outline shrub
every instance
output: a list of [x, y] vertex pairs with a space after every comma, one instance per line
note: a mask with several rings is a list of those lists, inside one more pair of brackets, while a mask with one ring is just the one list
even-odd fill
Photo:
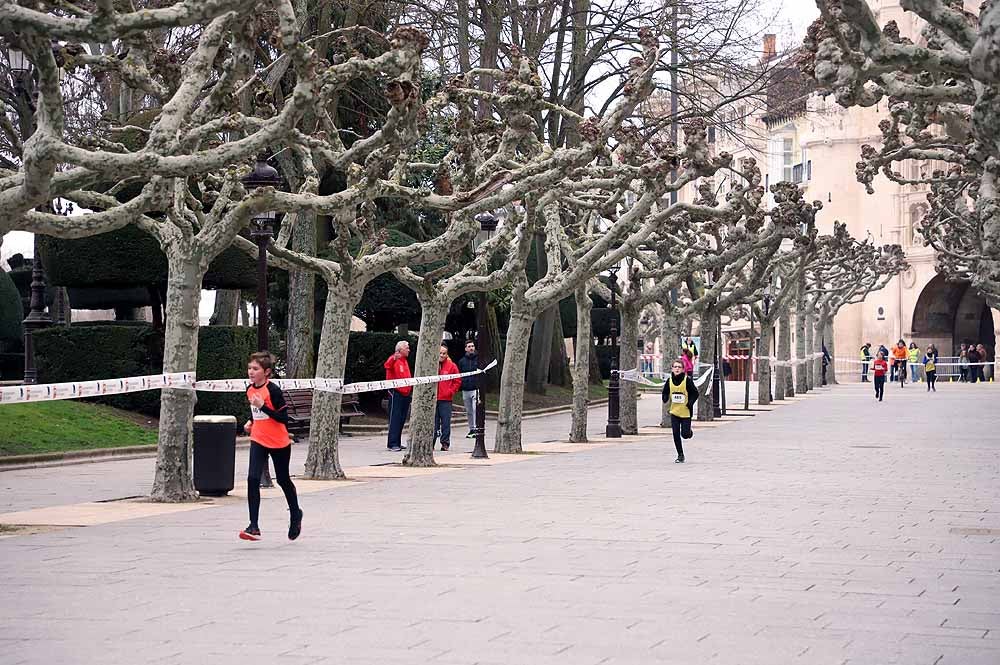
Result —
[[13, 281], [6, 271], [0, 270], [0, 352], [20, 348], [23, 333], [22, 322], [24, 318], [24, 313], [20, 295]]
[[[163, 364], [163, 334], [144, 322], [108, 322], [97, 325], [79, 325], [53, 327], [35, 334], [36, 358], [40, 382], [79, 381], [161, 373]], [[247, 359], [256, 348], [256, 329], [252, 327], [211, 326], [200, 328], [197, 374], [200, 379], [245, 377]], [[195, 414], [235, 415], [238, 419], [247, 417], [246, 397], [240, 393], [199, 392]], [[145, 391], [92, 399], [99, 402], [152, 416], [159, 416], [160, 391]]]

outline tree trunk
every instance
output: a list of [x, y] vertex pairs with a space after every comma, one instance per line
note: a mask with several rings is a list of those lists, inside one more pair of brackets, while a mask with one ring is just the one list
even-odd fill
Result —
[[[408, 449], [403, 461], [406, 466], [422, 467], [435, 466], [434, 455], [434, 424], [438, 384], [425, 384], [414, 387], [411, 404]], [[439, 374], [439, 351], [445, 319], [448, 311], [448, 305], [433, 298], [420, 300], [422, 314], [413, 376], [432, 376]]]
[[766, 320], [761, 322], [761, 332], [758, 342], [757, 354], [758, 358], [758, 403], [762, 405], [770, 404], [771, 400], [771, 361], [768, 359], [771, 346], [772, 326], [770, 321]]
[[[349, 340], [351, 316], [363, 290], [363, 286], [348, 288], [338, 281], [334, 283], [328, 283], [328, 292], [325, 305], [316, 373], [317, 378], [344, 378]], [[314, 393], [308, 451], [304, 474], [305, 479], [331, 480], [344, 479], [345, 475], [339, 463], [339, 428], [342, 394], [318, 390]]]
[[[619, 340], [619, 370], [624, 371], [637, 368], [638, 356], [639, 310], [635, 307], [623, 303], [620, 312], [622, 328]], [[620, 382], [620, 424], [623, 434], [638, 434], [637, 413], [637, 396], [638, 384], [634, 382]]]
[[824, 338], [825, 336], [827, 350], [830, 356], [830, 360], [827, 375], [829, 385], [838, 385], [836, 370], [836, 359], [835, 342], [833, 324], [833, 316], [826, 320]]
[[[151, 500], [159, 502], [174, 502], [193, 501], [198, 497], [193, 484], [193, 440], [192, 427], [196, 393], [192, 389], [163, 388], [161, 394], [157, 457]], [[196, 371], [201, 287], [207, 264], [202, 268], [188, 253], [170, 247], [167, 252], [168, 270], [163, 373]]]
[[560, 308], [556, 304], [551, 343], [548, 376], [548, 384], [564, 387], [571, 385], [570, 373], [566, 351], [564, 330], [562, 324]]
[[[821, 316], [812, 316], [811, 321], [812, 327], [813, 353], [821, 353], [823, 346], [824, 323]], [[822, 385], [822, 368], [823, 358], [819, 357], [812, 361], [814, 386], [818, 387]]]
[[586, 285], [578, 286], [575, 292], [577, 331], [575, 342], [575, 362], [572, 370], [573, 388], [573, 398], [569, 441], [574, 442], [588, 442], [587, 431], [589, 395], [589, 381], [591, 350], [592, 345], [591, 316], [592, 303]]
[[[315, 375], [314, 339], [315, 319], [315, 276], [311, 271], [297, 270], [290, 270], [289, 277], [287, 327], [287, 354], [286, 361], [288, 378], [305, 378]], [[292, 250], [311, 256], [316, 256], [315, 215], [307, 212], [300, 212], [292, 240]]]
[[522, 453], [521, 436], [521, 424], [525, 383], [525, 370], [528, 354], [528, 340], [533, 318], [530, 312], [518, 311], [515, 306], [511, 311], [501, 383], [497, 426], [494, 453]]
[[[504, 346], [497, 319], [496, 310], [493, 306], [487, 305], [486, 334], [486, 339], [477, 340], [477, 353], [484, 367], [494, 360], [498, 360], [498, 365], [502, 366], [504, 362]], [[486, 392], [498, 391], [500, 383], [498, 371], [492, 371], [480, 376], [480, 380], [484, 381], [483, 385]]]
[[[702, 314], [700, 320], [701, 341], [700, 358], [704, 358], [706, 363], [714, 363], [716, 344], [716, 332], [718, 327], [719, 313], [713, 308], [708, 308]], [[700, 391], [697, 408], [697, 420], [702, 421], [713, 420], [712, 397], [709, 393], [708, 386]], [[722, 362], [720, 358], [719, 366], [715, 369], [721, 374], [718, 378], [720, 386], [724, 378], [722, 374]], [[711, 381], [714, 390], [715, 377]]]
[[816, 388], [815, 365], [815, 361], [810, 357], [815, 351], [814, 344], [815, 340], [814, 335], [814, 318], [811, 313], [807, 313], [803, 316], [804, 321], [805, 363], [805, 373], [807, 390], [812, 390]]
[[217, 326], [234, 326], [238, 325], [239, 310], [241, 299], [241, 291], [237, 290], [223, 289], [215, 290], [215, 301], [213, 314], [210, 319], [210, 325]]
[[805, 313], [804, 301], [801, 298], [797, 304], [795, 315], [796, 337], [796, 342], [795, 387], [795, 392], [801, 394], [808, 391], [807, 368], [809, 362], [803, 362], [807, 354], [807, 348], [806, 344], [807, 334], [807, 323]]
[[247, 326], [251, 325], [251, 321], [250, 317], [249, 308], [246, 300], [241, 300], [239, 307], [239, 313], [242, 326]]
[[[527, 366], [526, 385], [526, 391], [544, 395], [548, 376], [549, 365], [552, 348], [552, 337], [554, 330], [555, 317], [559, 315], [558, 306], [547, 308], [533, 323], [530, 338], [530, 361]], [[508, 330], [508, 345], [510, 342], [510, 334]]]
[[[662, 306], [664, 310], [664, 314], [661, 325], [661, 363], [660, 372], [669, 373], [669, 367], [675, 358], [679, 357], [681, 352], [680, 345], [680, 320], [673, 312], [672, 303], [663, 302]], [[660, 426], [665, 428], [670, 427], [669, 403], [661, 401], [661, 421]]]
[[790, 397], [795, 396], [795, 387], [792, 375], [792, 366], [787, 364], [792, 358], [792, 321], [787, 309], [783, 309], [778, 317], [778, 359], [782, 362], [782, 366], [778, 368], [778, 374], [774, 389], [774, 399], [785, 399], [786, 395]]

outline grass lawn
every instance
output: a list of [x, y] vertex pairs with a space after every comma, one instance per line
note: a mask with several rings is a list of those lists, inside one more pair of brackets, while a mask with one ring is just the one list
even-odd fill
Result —
[[0, 407], [0, 456], [45, 453], [152, 444], [157, 442], [156, 422], [139, 415], [100, 405], [68, 400], [4, 405]]

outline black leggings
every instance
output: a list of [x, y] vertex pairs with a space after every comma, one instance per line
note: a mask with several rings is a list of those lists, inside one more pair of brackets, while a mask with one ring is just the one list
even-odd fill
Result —
[[268, 455], [273, 459], [276, 481], [283, 491], [290, 510], [294, 516], [299, 509], [296, 489], [290, 478], [289, 469], [291, 449], [291, 445], [281, 448], [268, 448], [255, 442], [251, 442], [248, 475], [248, 498], [250, 521], [251, 525], [258, 525], [260, 502], [260, 480], [267, 463]]
[[679, 458], [684, 458], [684, 453], [682, 445], [682, 439], [692, 439], [693, 433], [691, 426], [692, 418], [682, 418], [675, 415], [671, 414], [671, 426], [675, 447]]
[[936, 390], [936, 370], [926, 370], [925, 373], [928, 386], [928, 390], [932, 389]]
[[886, 379], [885, 375], [876, 375], [874, 378], [874, 387], [876, 398], [880, 401], [883, 399], [885, 383], [886, 383]]

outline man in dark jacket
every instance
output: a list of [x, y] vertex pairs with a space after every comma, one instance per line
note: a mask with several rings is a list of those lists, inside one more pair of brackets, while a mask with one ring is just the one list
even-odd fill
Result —
[[[468, 418], [468, 433], [465, 438], [474, 438], [476, 427], [476, 404], [479, 376], [469, 376], [461, 378], [461, 387], [464, 405]], [[461, 374], [478, 370], [478, 357], [475, 344], [471, 339], [465, 344], [465, 355], [457, 362]]]

